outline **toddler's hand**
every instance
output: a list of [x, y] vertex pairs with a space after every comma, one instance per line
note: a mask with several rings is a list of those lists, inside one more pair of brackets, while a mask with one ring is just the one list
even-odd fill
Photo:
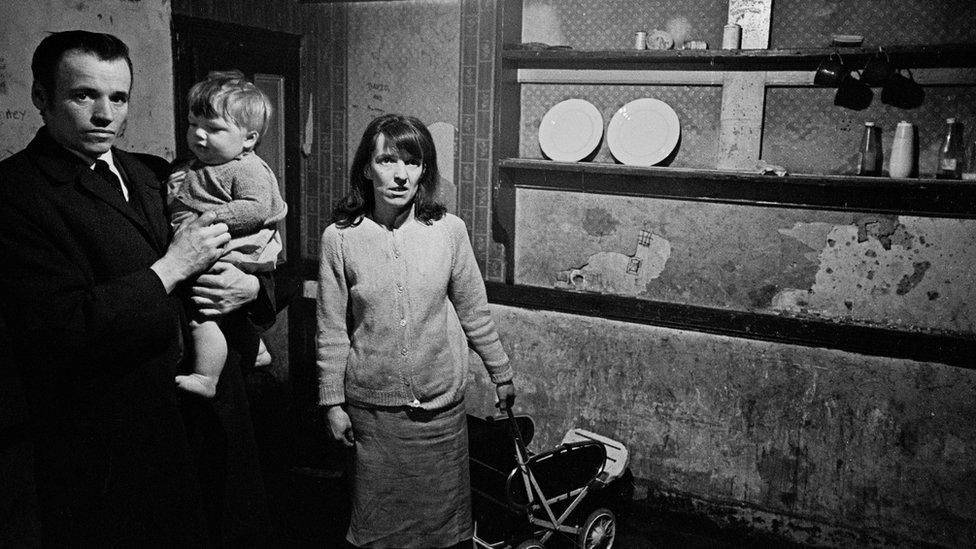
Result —
[[185, 169], [181, 169], [171, 173], [166, 182], [167, 188], [168, 193], [174, 193], [179, 189], [186, 177], [187, 173]]

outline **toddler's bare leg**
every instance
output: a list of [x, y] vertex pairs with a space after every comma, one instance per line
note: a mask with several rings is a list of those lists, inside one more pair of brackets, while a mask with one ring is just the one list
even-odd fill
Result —
[[199, 322], [191, 321], [191, 328], [194, 347], [194, 372], [187, 375], [178, 375], [175, 379], [177, 385], [180, 389], [209, 398], [215, 396], [218, 379], [227, 357], [227, 344], [218, 324], [213, 321]]

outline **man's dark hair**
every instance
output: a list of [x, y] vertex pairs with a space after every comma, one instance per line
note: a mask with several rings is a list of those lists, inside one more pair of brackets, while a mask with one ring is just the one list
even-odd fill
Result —
[[40, 84], [46, 91], [51, 92], [55, 89], [58, 64], [66, 52], [75, 51], [93, 55], [103, 61], [109, 61], [124, 59], [128, 65], [131, 76], [132, 66], [127, 45], [112, 34], [97, 33], [81, 30], [74, 30], [52, 33], [43, 39], [34, 51], [31, 66], [34, 80]]

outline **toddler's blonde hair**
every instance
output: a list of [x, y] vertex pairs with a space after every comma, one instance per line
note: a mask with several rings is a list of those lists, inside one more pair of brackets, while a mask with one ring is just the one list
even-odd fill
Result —
[[209, 119], [222, 118], [233, 121], [236, 125], [247, 130], [257, 132], [259, 136], [263, 135], [268, 126], [273, 111], [269, 98], [237, 69], [231, 71], [213, 71], [203, 80], [195, 84], [189, 91], [187, 97], [190, 112], [196, 116]]

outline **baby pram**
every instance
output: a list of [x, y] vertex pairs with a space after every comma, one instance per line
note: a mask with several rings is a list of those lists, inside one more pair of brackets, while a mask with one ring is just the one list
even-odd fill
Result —
[[608, 438], [580, 429], [571, 429], [556, 448], [535, 455], [526, 449], [534, 434], [534, 424], [529, 416], [515, 415], [508, 409], [506, 417], [484, 419], [468, 415], [469, 441], [473, 510], [475, 522], [474, 542], [477, 547], [492, 549], [539, 549], [555, 535], [571, 539], [579, 549], [610, 549], [616, 534], [616, 517], [609, 508], [585, 502], [608, 484], [622, 475], [626, 468], [628, 454], [625, 446]]

